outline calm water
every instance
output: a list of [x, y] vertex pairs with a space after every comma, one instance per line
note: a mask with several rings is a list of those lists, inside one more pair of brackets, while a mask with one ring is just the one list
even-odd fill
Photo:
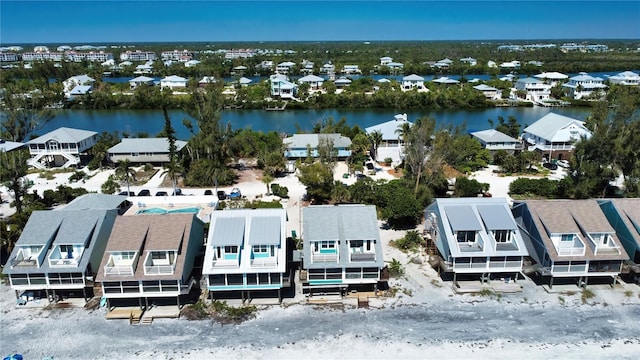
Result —
[[[393, 119], [395, 114], [407, 112], [409, 121], [413, 122], [420, 117], [429, 115], [435, 118], [439, 126], [457, 125], [466, 124], [466, 129], [471, 131], [489, 129], [488, 119], [493, 119], [496, 124], [498, 116], [506, 118], [513, 115], [523, 127], [531, 124], [551, 111], [583, 120], [590, 115], [590, 108], [546, 108], [534, 107], [532, 108], [494, 108], [474, 110], [460, 110], [454, 109], [427, 111], [378, 110], [374, 109], [354, 110], [350, 109], [269, 111], [259, 110], [229, 110], [222, 113], [221, 123], [230, 123], [233, 129], [249, 128], [257, 131], [287, 133], [295, 133], [298, 128], [308, 131], [312, 129], [314, 124], [332, 117], [336, 121], [345, 118], [347, 123], [352, 126], [356, 124], [363, 128]], [[132, 135], [144, 132], [154, 136], [163, 130], [164, 120], [161, 110], [60, 110], [55, 117], [36, 132], [38, 136], [63, 126], [101, 132], [126, 132]], [[183, 111], [170, 111], [170, 117], [178, 138], [187, 140], [192, 136], [182, 122], [187, 116]]]

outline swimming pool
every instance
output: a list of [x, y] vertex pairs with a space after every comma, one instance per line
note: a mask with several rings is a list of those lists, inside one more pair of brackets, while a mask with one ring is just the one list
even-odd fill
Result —
[[156, 207], [152, 208], [137, 210], [136, 214], [160, 214], [183, 213], [192, 213], [196, 214], [200, 211], [200, 207], [193, 207], [173, 209], [167, 209]]

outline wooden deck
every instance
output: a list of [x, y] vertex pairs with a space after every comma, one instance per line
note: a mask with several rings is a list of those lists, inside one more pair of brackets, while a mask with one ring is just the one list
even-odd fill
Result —
[[118, 307], [108, 312], [105, 316], [106, 319], [129, 319], [131, 324], [138, 323], [144, 311], [137, 307]]

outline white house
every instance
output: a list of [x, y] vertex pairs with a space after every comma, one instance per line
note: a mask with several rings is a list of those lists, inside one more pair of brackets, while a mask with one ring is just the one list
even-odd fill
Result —
[[[343, 159], [351, 155], [351, 149], [350, 151], [351, 142], [350, 138], [341, 135], [336, 133], [337, 134], [294, 134], [293, 136], [282, 139], [285, 147], [284, 156], [290, 159], [303, 159], [309, 157], [315, 158], [319, 156], [319, 148], [322, 146], [332, 145], [337, 158]], [[310, 150], [312, 154], [308, 154]]]
[[640, 85], [640, 75], [631, 71], [626, 71], [613, 76], [611, 76], [607, 79], [613, 84], [616, 84], [632, 86], [636, 86]]
[[173, 75], [162, 78], [160, 81], [160, 84], [162, 89], [166, 88], [175, 89], [182, 89], [187, 87], [187, 85], [188, 79], [179, 76]]
[[558, 72], [543, 72], [543, 73], [535, 75], [534, 77], [541, 80], [546, 84], [548, 84], [554, 87], [557, 83], [561, 83], [565, 81], [568, 77], [569, 76]]
[[386, 56], [380, 58], [380, 65], [382, 66], [386, 66], [391, 63], [393, 62], [393, 58]]
[[205, 253], [202, 273], [206, 281], [206, 285], [212, 300], [219, 294], [236, 294], [244, 300], [251, 299], [251, 294], [262, 293], [261, 298], [271, 293], [281, 300], [281, 290], [291, 285], [291, 271], [287, 263], [287, 252], [292, 250], [287, 248], [286, 231], [286, 209], [279, 209], [242, 209], [223, 211], [216, 211], [212, 213]]
[[335, 65], [334, 65], [331, 63], [324, 63], [320, 69], [320, 73], [323, 74], [328, 74], [335, 73]]
[[439, 77], [441, 78], [433, 79], [432, 82], [443, 85], [452, 85], [459, 84], [459, 81], [457, 80], [446, 77]]
[[404, 66], [404, 64], [397, 62], [390, 62], [385, 65], [389, 68], [389, 69], [395, 71], [399, 71], [403, 70]]
[[454, 287], [458, 280], [466, 280], [479, 279], [486, 283], [493, 279], [510, 278], [516, 280], [522, 272], [524, 258], [529, 254], [520, 231], [515, 221], [505, 198], [438, 198], [425, 209], [425, 236], [435, 244], [442, 259], [445, 272], [453, 273]]
[[378, 145], [376, 151], [378, 153], [373, 155], [376, 160], [382, 160], [390, 157], [394, 163], [400, 163], [404, 157], [404, 140], [402, 134], [404, 128], [413, 126], [413, 123], [408, 121], [407, 113], [403, 114], [395, 114], [394, 119], [368, 127], [365, 130], [368, 135], [370, 135], [375, 132], [379, 132], [382, 136], [382, 142]]
[[129, 79], [130, 86], [131, 91], [139, 86], [144, 85], [150, 86], [154, 85], [154, 79], [150, 77], [144, 76], [139, 76], [130, 80]]
[[500, 150], [504, 150], [510, 153], [514, 153], [516, 149], [520, 149], [520, 141], [497, 130], [493, 129], [471, 132], [470, 135], [476, 139], [481, 143], [482, 147], [493, 152]]
[[296, 64], [296, 63], [288, 61], [286, 62], [284, 62], [277, 64], [276, 68], [276, 72], [282, 74], [288, 74], [289, 72], [293, 70], [293, 68]]
[[560, 160], [568, 158], [575, 148], [574, 143], [584, 138], [591, 138], [591, 131], [585, 127], [585, 123], [579, 120], [551, 112], [541, 118], [523, 130], [522, 139], [525, 141], [529, 151], [538, 151], [542, 153], [543, 157], [549, 160], [556, 158]]
[[424, 78], [421, 76], [414, 74], [410, 74], [412, 75], [404, 76], [402, 79], [402, 89], [403, 91], [407, 91], [415, 89], [419, 91], [428, 91], [428, 90], [424, 85]]
[[152, 64], [139, 64], [141, 65], [137, 65], [134, 71], [134, 74], [150, 74], [153, 72], [153, 68]]
[[48, 167], [62, 167], [77, 166], [86, 160], [87, 150], [91, 148], [97, 141], [98, 132], [70, 128], [62, 127], [27, 142], [31, 157], [28, 161], [29, 165], [39, 169], [44, 169]]
[[546, 100], [548, 100], [551, 92], [550, 90], [552, 86], [544, 83], [544, 82], [538, 79], [530, 77], [526, 77], [528, 78], [518, 79], [514, 86], [516, 90], [524, 91], [526, 92], [525, 99], [529, 101], [536, 102], [540, 102]]
[[198, 82], [198, 86], [201, 87], [205, 87], [211, 84], [215, 84], [217, 81], [214, 76], [203, 76], [203, 78]]
[[358, 65], [344, 65], [342, 71], [343, 74], [348, 75], [357, 74], [361, 74], [361, 70], [360, 70]]
[[86, 75], [81, 75], [73, 76], [64, 81], [63, 82], [63, 91], [67, 97], [68, 97], [72, 89], [80, 85], [86, 85], [91, 86], [95, 83], [95, 79], [92, 78], [85, 74]]
[[200, 64], [201, 62], [201, 61], [193, 59], [188, 61], [187, 61], [184, 63], [185, 67], [194, 67]]
[[480, 84], [473, 87], [475, 89], [482, 92], [487, 100], [497, 100], [501, 99], [502, 95], [502, 91], [496, 88], [489, 86], [485, 84]]
[[[108, 149], [108, 157], [111, 162], [116, 163], [119, 161], [128, 160], [132, 163], [136, 164], [157, 163], [157, 164], [169, 162], [169, 142], [168, 138], [123, 138], [121, 142]], [[187, 141], [175, 140], [176, 152], [180, 152], [187, 144]]]
[[270, 76], [270, 93], [272, 97], [278, 97], [282, 99], [291, 99], [295, 97], [297, 93], [297, 85], [289, 81], [289, 79], [286, 75], [280, 74], [274, 74]]
[[311, 75], [313, 74], [302, 77], [297, 81], [301, 84], [309, 84], [310, 88], [310, 90], [317, 90], [321, 89], [324, 81], [324, 79], [318, 76], [314, 75]]
[[476, 66], [477, 64], [477, 60], [473, 58], [469, 57], [465, 57], [467, 58], [461, 58], [460, 61], [461, 62], [464, 64], [471, 66]]
[[575, 99], [581, 99], [589, 97], [594, 97], [598, 98], [602, 97], [607, 86], [603, 84], [603, 79], [599, 77], [593, 77], [584, 72], [582, 72], [575, 76], [570, 78], [568, 83], [562, 85], [567, 88], [569, 93], [569, 96]]

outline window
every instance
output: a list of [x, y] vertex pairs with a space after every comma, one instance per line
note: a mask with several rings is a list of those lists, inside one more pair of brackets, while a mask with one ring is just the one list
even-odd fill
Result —
[[333, 241], [322, 241], [320, 246], [322, 250], [323, 249], [334, 249], [335, 247], [335, 242]]
[[561, 237], [561, 241], [566, 242], [564, 241], [568, 242], [573, 241], [574, 235], [575, 234], [562, 234]]
[[254, 245], [253, 248], [253, 252], [256, 253], [267, 253], [268, 251], [268, 246], [266, 245]]
[[167, 258], [166, 253], [162, 252], [154, 252], [151, 254], [151, 258], [154, 260], [164, 260]]
[[349, 243], [351, 248], [362, 248], [364, 243], [363, 240], [351, 240]]
[[461, 243], [468, 242], [475, 242], [476, 238], [476, 232], [474, 231], [459, 231], [456, 233], [457, 241]]
[[224, 252], [227, 253], [237, 253], [238, 251], [238, 246], [225, 246], [224, 248]]
[[132, 260], [134, 258], [135, 254], [134, 252], [125, 252], [121, 253], [121, 259], [126, 260]]
[[502, 243], [506, 242], [510, 242], [510, 233], [512, 233], [508, 230], [494, 230], [493, 233], [496, 242]]

